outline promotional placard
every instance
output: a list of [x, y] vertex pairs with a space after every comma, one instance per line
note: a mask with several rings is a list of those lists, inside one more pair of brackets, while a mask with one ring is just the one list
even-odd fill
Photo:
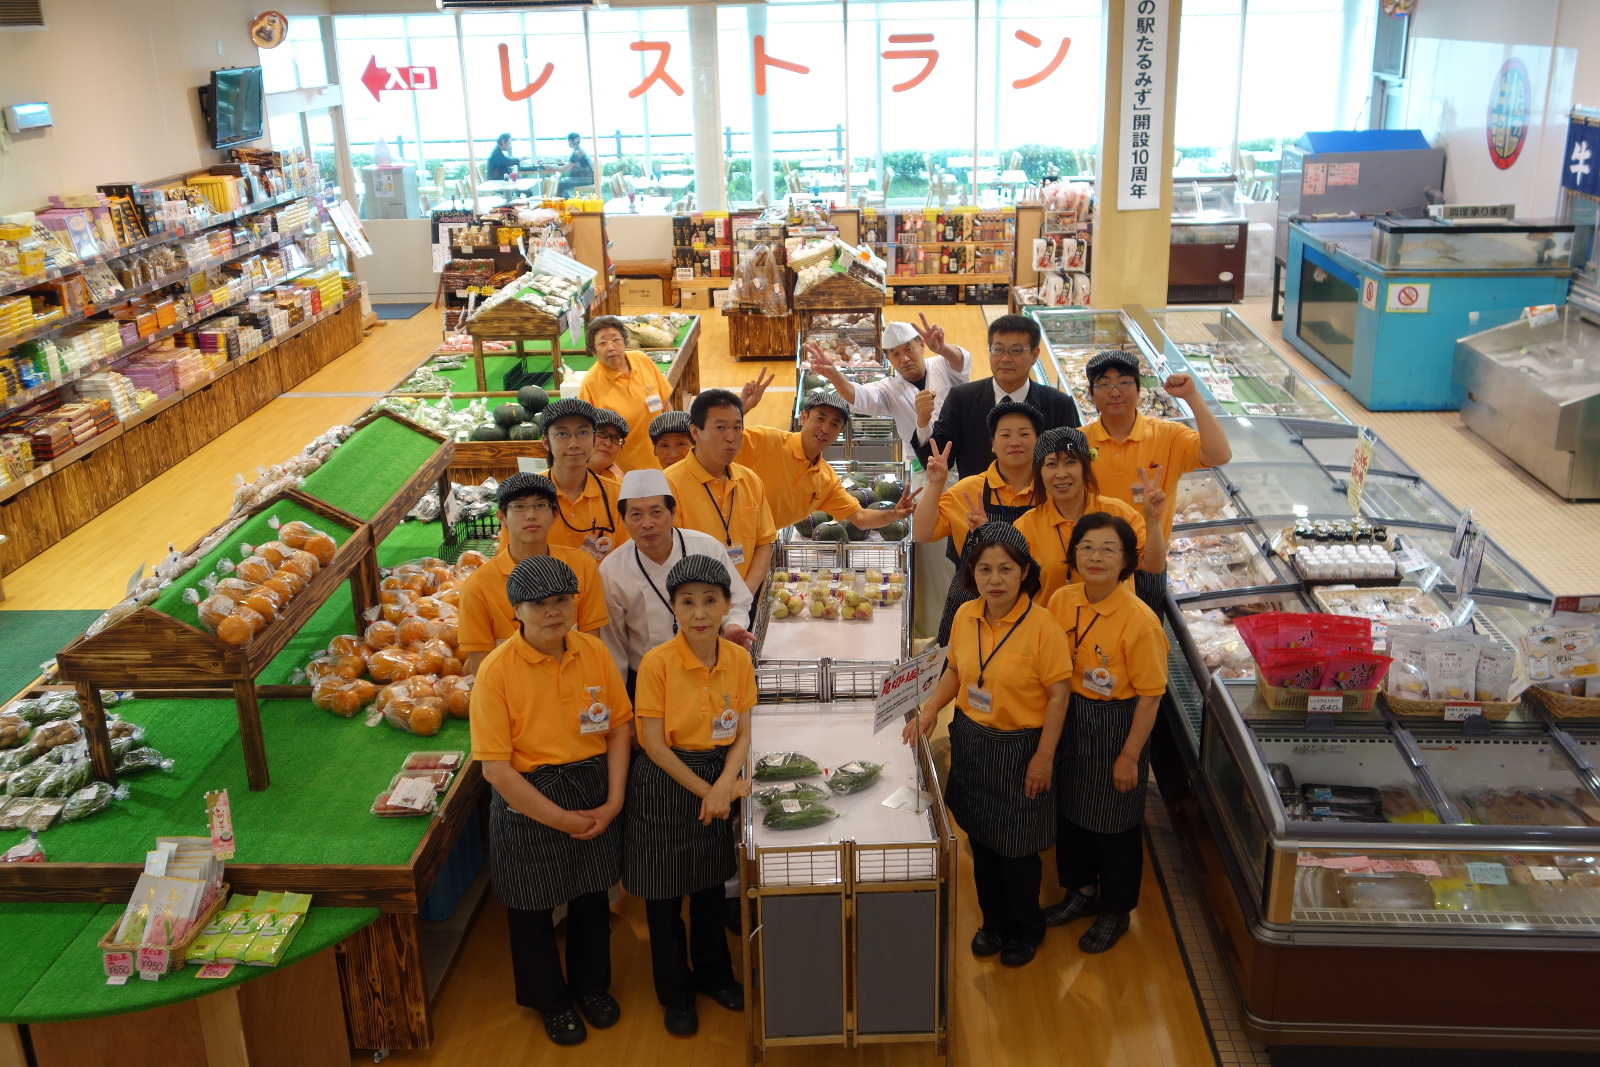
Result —
[[943, 670], [948, 648], [937, 648], [907, 661], [899, 666], [885, 678], [875, 703], [874, 734], [894, 722], [903, 722], [907, 713], [920, 705], [936, 683]]

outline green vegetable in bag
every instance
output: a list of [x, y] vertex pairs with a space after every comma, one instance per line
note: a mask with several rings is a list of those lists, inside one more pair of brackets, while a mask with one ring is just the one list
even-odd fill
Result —
[[39, 785], [34, 795], [40, 797], [65, 797], [89, 785], [91, 774], [91, 760], [84, 758], [66, 762], [54, 769]]
[[763, 808], [772, 808], [784, 800], [797, 800], [807, 802], [819, 802], [829, 800], [829, 794], [823, 789], [807, 782], [788, 782], [758, 790], [752, 796]]
[[813, 827], [839, 817], [835, 810], [823, 803], [792, 800], [784, 800], [766, 810], [763, 823], [766, 828], [776, 830], [789, 830]]
[[755, 769], [755, 779], [759, 781], [783, 781], [821, 775], [821, 767], [814, 759], [803, 754], [791, 752], [778, 752], [765, 755], [757, 761]]
[[0, 752], [0, 772], [10, 772], [18, 770], [38, 759], [44, 750], [31, 742], [19, 747]]
[[65, 822], [84, 818], [104, 810], [110, 806], [113, 800], [124, 799], [127, 794], [127, 786], [120, 786], [114, 789], [106, 783], [96, 781], [75, 791], [66, 802], [59, 817], [60, 821]]
[[174, 761], [163, 757], [159, 751], [147, 747], [133, 750], [122, 757], [116, 764], [116, 773], [120, 776], [143, 773], [152, 770], [171, 771]]
[[36, 761], [25, 766], [11, 775], [6, 784], [7, 794], [11, 796], [35, 796], [37, 790], [46, 777], [60, 768], [46, 761]]
[[825, 778], [828, 788], [836, 795], [846, 795], [863, 791], [876, 783], [883, 768], [882, 764], [872, 763], [864, 761], [853, 761], [835, 769]]

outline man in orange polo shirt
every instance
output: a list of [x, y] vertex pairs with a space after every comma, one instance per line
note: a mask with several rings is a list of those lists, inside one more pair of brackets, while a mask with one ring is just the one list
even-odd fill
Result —
[[1224, 465], [1231, 460], [1231, 449], [1219, 420], [1208, 408], [1191, 374], [1174, 374], [1162, 386], [1169, 395], [1186, 401], [1196, 417], [1194, 429], [1176, 421], [1150, 417], [1139, 412], [1140, 369], [1137, 356], [1115, 349], [1095, 355], [1085, 368], [1091, 397], [1100, 417], [1082, 428], [1091, 448], [1092, 466], [1101, 493], [1141, 509], [1139, 469], [1165, 492], [1167, 500], [1163, 513], [1164, 533], [1170, 537], [1181, 476], [1193, 470]]
[[819, 389], [808, 394], [802, 403], [801, 430], [792, 432], [761, 426], [745, 427], [739, 460], [762, 478], [776, 527], [789, 526], [819, 510], [864, 530], [878, 528], [897, 520], [907, 520], [914, 510], [915, 492], [904, 491], [893, 509], [868, 509], [846, 491], [832, 465], [822, 459], [823, 452], [836, 441], [849, 415], [849, 405], [834, 391]]
[[517, 632], [519, 624], [506, 592], [506, 582], [517, 563], [532, 556], [550, 556], [565, 562], [578, 578], [576, 629], [597, 636], [609, 620], [596, 561], [581, 549], [549, 544], [548, 535], [555, 519], [556, 487], [544, 476], [518, 472], [500, 484], [497, 493], [499, 518], [506, 540], [494, 557], [471, 575], [463, 585], [458, 623], [458, 651], [467, 654], [468, 673], [475, 673], [485, 655]]
[[723, 544], [736, 569], [752, 591], [758, 590], [768, 571], [777, 534], [761, 477], [747, 467], [735, 462], [744, 438], [743, 405], [738, 395], [726, 389], [712, 389], [698, 395], [690, 408], [691, 434], [695, 446], [686, 457], [666, 470], [666, 477], [676, 504], [675, 525], [707, 533]]
[[557, 489], [557, 514], [549, 535], [550, 543], [585, 550], [597, 561], [628, 538], [617, 508], [621, 484], [589, 470], [600, 415], [591, 404], [573, 397], [553, 402], [540, 413], [540, 426], [549, 456], [549, 477]]

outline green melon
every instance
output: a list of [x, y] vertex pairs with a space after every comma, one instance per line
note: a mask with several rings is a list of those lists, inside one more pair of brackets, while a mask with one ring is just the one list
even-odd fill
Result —
[[541, 439], [541, 433], [538, 424], [533, 422], [525, 422], [511, 428], [509, 432], [509, 439], [515, 441], [537, 441]]
[[845, 524], [832, 520], [816, 525], [812, 535], [815, 540], [824, 541], [841, 542], [847, 540], [849, 536], [847, 532]]
[[886, 541], [902, 541], [908, 534], [906, 522], [898, 520], [887, 524], [878, 531]]
[[843, 524], [845, 528], [848, 540], [854, 542], [865, 541], [867, 532], [848, 522]]
[[550, 402], [549, 394], [541, 387], [536, 385], [530, 385], [521, 387], [517, 392], [517, 402], [526, 412], [529, 418], [536, 416], [548, 406]]
[[892, 499], [881, 499], [873, 502], [867, 506], [867, 510], [874, 511], [891, 511], [895, 510], [898, 504], [898, 498]]
[[528, 414], [521, 405], [514, 403], [506, 403], [496, 407], [492, 414], [495, 423], [501, 427], [508, 429], [520, 425], [528, 420]]
[[485, 442], [490, 441], [504, 441], [510, 439], [507, 430], [502, 426], [491, 424], [485, 424], [477, 427], [473, 430], [471, 437], [473, 441]]
[[878, 501], [897, 501], [903, 492], [903, 486], [897, 479], [890, 475], [880, 475], [872, 481], [870, 489], [873, 495]]

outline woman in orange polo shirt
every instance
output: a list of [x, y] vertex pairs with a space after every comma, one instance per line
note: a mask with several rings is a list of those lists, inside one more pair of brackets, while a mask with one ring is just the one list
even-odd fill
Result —
[[950, 810], [967, 834], [973, 857], [972, 869], [983, 923], [970, 944], [974, 956], [999, 954], [1002, 964], [1019, 967], [1031, 961], [1047, 927], [1039, 904], [1042, 864], [1039, 853], [1056, 842], [1056, 802], [1050, 787], [1069, 697], [1070, 653], [1059, 624], [1031, 598], [1038, 588], [1038, 569], [1021, 534], [1009, 523], [991, 522], [973, 530], [957, 581], [975, 598], [956, 610], [945, 671], [916, 718], [906, 724], [903, 736], [909, 745], [917, 732], [931, 736], [940, 710], [953, 699], [957, 708], [949, 731], [951, 759], [945, 798]]
[[1098, 915], [1078, 944], [1087, 954], [1108, 951], [1129, 927], [1129, 914], [1137, 904], [1142, 874], [1142, 825], [1149, 768], [1149, 739], [1167, 683], [1167, 642], [1159, 620], [1125, 583], [1137, 566], [1136, 534], [1125, 520], [1102, 512], [1083, 516], [1074, 527], [1067, 551], [1082, 582], [1062, 588], [1050, 599], [1049, 610], [1063, 628], [1073, 652], [1072, 698], [1057, 771], [1056, 857], [1060, 884], [1068, 889], [1065, 899], [1045, 911], [1047, 924], [1057, 927], [1083, 916]]
[[672, 408], [672, 387], [655, 363], [643, 351], [626, 349], [626, 326], [615, 316], [601, 316], [591, 321], [586, 329], [585, 343], [595, 363], [583, 377], [577, 396], [595, 407], [615, 411], [633, 431], [624, 430], [625, 441], [617, 458], [617, 464], [623, 472], [657, 464], [647, 428], [653, 417]]
[[597, 475], [620, 483], [625, 471], [619, 464], [619, 456], [629, 435], [629, 426], [626, 420], [614, 410], [606, 408], [597, 408], [593, 450], [589, 463], [589, 469]]
[[[633, 762], [628, 787], [628, 817], [624, 855], [624, 887], [646, 901], [655, 988], [668, 1032], [683, 1036], [697, 1032], [696, 991], [703, 992], [728, 1010], [744, 1010], [743, 986], [735, 979], [726, 934], [725, 882], [737, 872], [735, 802], [750, 791], [740, 776], [750, 744], [749, 710], [756, 703], [757, 691], [750, 654], [719, 635], [731, 603], [732, 578], [723, 563], [704, 555], [686, 555], [670, 571], [666, 580], [677, 636], [645, 654], [637, 673], [636, 691], [639, 738], [645, 755]], [[687, 933], [681, 915], [684, 896], [689, 898], [690, 923]]]
[[[622, 830], [614, 821], [624, 805], [630, 747], [632, 709], [622, 680], [602, 641], [574, 629], [578, 583], [572, 568], [550, 556], [529, 556], [518, 563], [505, 584], [521, 630], [485, 656], [472, 689], [470, 716], [473, 755], [493, 789], [490, 807], [491, 872], [494, 892], [507, 911], [517, 1003], [540, 1011], [548, 1035], [558, 1045], [575, 1045], [586, 1038], [585, 1021], [600, 1029], [616, 1024], [621, 1011], [608, 991], [610, 980], [608, 891], [621, 876]], [[552, 921], [553, 908], [567, 905], [566, 973], [563, 977]]]

